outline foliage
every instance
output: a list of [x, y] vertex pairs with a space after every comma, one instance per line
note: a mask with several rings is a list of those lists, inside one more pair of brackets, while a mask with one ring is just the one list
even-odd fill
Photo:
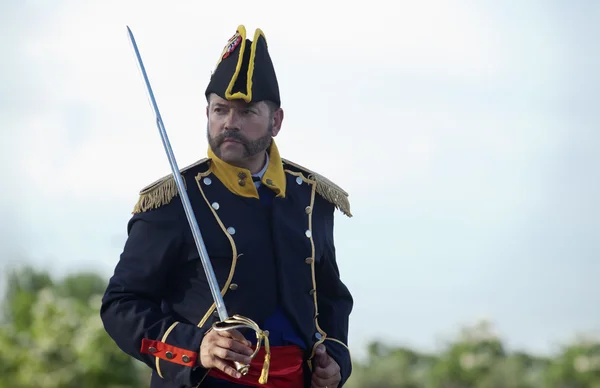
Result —
[[[71, 275], [59, 281], [52, 279], [47, 273], [28, 268], [8, 274], [8, 287], [1, 307], [0, 328], [0, 387], [23, 388], [27, 387], [54, 388], [84, 387], [89, 388], [148, 387], [149, 369], [123, 353], [105, 333], [99, 315], [100, 300], [106, 282], [96, 274], [84, 273]], [[426, 354], [414, 349], [375, 342], [369, 345], [366, 360], [355, 360], [353, 375], [345, 387], [351, 388], [600, 388], [600, 341], [582, 337], [565, 346], [555, 357], [540, 357], [520, 352], [508, 352], [488, 322], [481, 322], [465, 329], [436, 354]]]
[[600, 388], [600, 340], [582, 339], [565, 346], [556, 357], [539, 357], [521, 352], [507, 352], [501, 341], [492, 331], [491, 325], [487, 322], [481, 322], [473, 326], [465, 328], [459, 336], [451, 342], [438, 354], [425, 354], [410, 349], [385, 345], [379, 342], [374, 342], [369, 346], [366, 361], [355, 361], [353, 374], [345, 387], [351, 388], [391, 387], [400, 388]]
[[93, 274], [76, 274], [57, 282], [53, 281], [48, 274], [27, 268], [9, 274], [7, 292], [2, 304], [2, 319], [0, 323], [0, 348], [11, 350], [0, 352], [0, 387], [22, 388], [38, 387], [42, 388], [101, 387], [126, 387], [131, 388], [147, 386], [147, 372], [140, 363], [120, 351], [104, 331], [99, 315], [100, 301], [105, 285], [103, 279]]

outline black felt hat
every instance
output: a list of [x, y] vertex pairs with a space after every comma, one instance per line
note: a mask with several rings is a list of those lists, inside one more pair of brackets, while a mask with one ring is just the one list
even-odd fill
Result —
[[280, 99], [278, 83], [274, 67], [268, 51], [267, 41], [264, 34], [260, 29], [256, 29], [253, 40], [247, 39], [245, 27], [241, 24], [234, 35], [230, 38], [225, 46], [205, 92], [207, 99], [210, 93], [214, 93], [226, 100], [232, 100], [241, 99], [248, 103], [268, 100], [280, 105]]

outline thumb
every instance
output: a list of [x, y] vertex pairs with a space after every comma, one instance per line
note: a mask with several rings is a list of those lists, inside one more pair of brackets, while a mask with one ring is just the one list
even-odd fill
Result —
[[324, 345], [320, 344], [319, 344], [316, 349], [315, 354], [315, 358], [319, 367], [324, 368], [328, 366], [330, 362], [329, 358], [326, 351], [326, 347]]

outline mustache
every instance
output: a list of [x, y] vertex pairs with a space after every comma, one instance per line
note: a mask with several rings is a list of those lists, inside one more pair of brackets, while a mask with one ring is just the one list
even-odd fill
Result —
[[248, 142], [247, 140], [240, 132], [231, 130], [226, 130], [220, 134], [216, 136], [214, 140], [216, 144], [220, 145], [222, 143], [227, 139], [233, 139], [245, 145], [249, 143]]

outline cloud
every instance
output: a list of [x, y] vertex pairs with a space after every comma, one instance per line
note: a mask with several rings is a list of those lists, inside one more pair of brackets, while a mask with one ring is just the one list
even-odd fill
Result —
[[[573, 280], [592, 273], [598, 215], [596, 175], [599, 115], [595, 111], [598, 49], [588, 42], [598, 27], [591, 27], [590, 12], [548, 7], [544, 2], [525, 2], [517, 8], [488, 3], [402, 2], [394, 13], [382, 0], [353, 6], [334, 2], [306, 2], [291, 15], [277, 2], [196, 3], [122, 2], [110, 1], [99, 3], [53, 3], [51, 10], [17, 3], [0, 24], [7, 71], [0, 73], [2, 122], [3, 166], [18, 166], [2, 173], [10, 187], [0, 210], [9, 215], [0, 225], [16, 245], [66, 271], [77, 265], [94, 265], [108, 271], [117, 259], [129, 211], [141, 187], [170, 172], [146, 94], [124, 27], [131, 25], [143, 57], [180, 167], [203, 157], [206, 151], [203, 89], [219, 53], [238, 23], [265, 30], [277, 67], [287, 116], [278, 143], [286, 156], [331, 178], [350, 192], [355, 218], [336, 221], [341, 269], [357, 299], [352, 337], [355, 343], [371, 338], [371, 318], [383, 307], [403, 316], [403, 333], [386, 333], [391, 339], [423, 341], [451, 325], [470, 320], [475, 310], [501, 319], [514, 338], [525, 344], [534, 334], [538, 345], [543, 339], [538, 329], [541, 320], [515, 321], [514, 317], [556, 293], [556, 282], [569, 287], [571, 297], [586, 302], [571, 315], [582, 324], [560, 321], [546, 331], [544, 339], [595, 321], [583, 308], [593, 300], [593, 282]], [[395, 306], [385, 304], [391, 294], [405, 298]], [[538, 311], [549, 322], [557, 309]], [[418, 294], [418, 303], [407, 300]], [[520, 296], [519, 309], [512, 304]]]
[[[249, 20], [248, 30], [260, 25], [266, 32], [279, 65], [282, 88], [289, 109], [280, 142], [286, 152], [295, 159], [325, 173], [355, 191], [363, 187], [345, 172], [354, 171], [359, 177], [369, 173], [371, 182], [400, 182], [407, 175], [426, 175], [444, 144], [438, 139], [446, 137], [444, 131], [472, 130], [473, 126], [447, 127], [450, 122], [496, 121], [495, 113], [485, 113], [486, 106], [473, 100], [478, 94], [464, 94], [465, 85], [496, 86], [515, 66], [508, 58], [510, 40], [503, 39], [490, 12], [481, 7], [448, 6], [438, 0], [414, 5], [403, 4], [398, 13], [382, 12], [384, 3], [378, 2], [348, 7], [333, 3], [319, 4], [320, 12], [314, 14], [310, 3], [298, 11], [294, 20], [272, 17], [271, 4], [227, 8], [231, 20]], [[92, 198], [93, 193], [102, 198], [130, 199], [131, 193], [169, 171], [139, 72], [125, 32], [125, 25], [132, 25], [177, 157], [182, 167], [205, 154], [203, 86], [225, 40], [235, 27], [208, 15], [224, 11], [223, 5], [196, 6], [189, 2], [168, 10], [156, 3], [144, 3], [144, 14], [136, 3], [105, 2], [96, 4], [74, 5], [65, 3], [51, 21], [33, 30], [23, 46], [29, 63], [45, 63], [37, 68], [39, 83], [34, 91], [45, 98], [34, 118], [23, 122], [21, 155], [28, 160], [28, 179], [47, 194]], [[370, 149], [378, 153], [381, 165], [394, 165], [395, 180], [390, 181], [386, 169], [373, 171], [358, 156]], [[498, 126], [487, 125], [468, 141], [507, 141]], [[342, 172], [329, 160], [332, 150], [349, 167]], [[456, 105], [460, 100], [482, 110], [474, 113]], [[162, 30], [159, 26], [177, 25], [176, 29]], [[295, 96], [316, 96], [309, 102]], [[318, 84], [321, 95], [313, 93]]]

